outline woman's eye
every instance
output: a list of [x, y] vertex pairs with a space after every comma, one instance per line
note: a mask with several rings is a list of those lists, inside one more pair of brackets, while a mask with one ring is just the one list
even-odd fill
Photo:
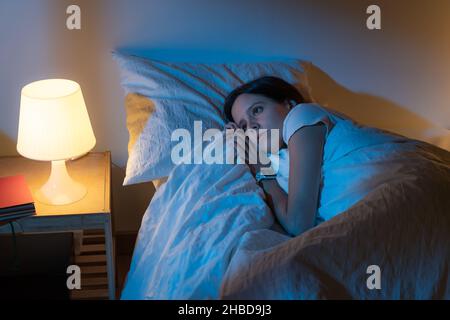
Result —
[[253, 115], [257, 115], [261, 113], [263, 111], [263, 107], [261, 106], [258, 106], [254, 107], [252, 111], [253, 113]]

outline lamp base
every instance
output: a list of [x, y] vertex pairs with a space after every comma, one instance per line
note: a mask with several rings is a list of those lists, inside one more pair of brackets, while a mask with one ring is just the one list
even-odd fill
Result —
[[65, 205], [73, 203], [82, 199], [86, 195], [87, 191], [85, 186], [73, 180], [69, 175], [66, 167], [65, 160], [51, 161], [51, 173], [48, 180], [35, 194], [37, 200], [40, 202], [51, 205]]

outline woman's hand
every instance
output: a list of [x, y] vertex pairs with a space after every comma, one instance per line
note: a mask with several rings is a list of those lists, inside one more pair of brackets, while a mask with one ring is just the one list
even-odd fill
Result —
[[230, 123], [229, 121], [226, 125], [225, 123], [224, 129], [233, 129], [235, 130], [239, 128], [236, 123], [230, 121]]
[[[269, 164], [265, 164], [261, 163], [261, 155], [258, 151], [258, 149], [254, 145], [251, 149], [249, 145], [250, 142], [246, 140], [245, 146], [246, 154], [246, 162], [250, 169], [251, 172], [255, 177], [257, 173], [261, 172], [261, 169], [266, 168], [270, 168], [270, 162]], [[251, 157], [249, 153], [251, 152], [255, 152], [257, 154], [255, 154]], [[256, 159], [256, 163], [252, 163], [250, 162], [255, 162]]]
[[[261, 168], [266, 167], [270, 166], [268, 164], [264, 165], [259, 162], [255, 163], [250, 163], [249, 159], [250, 159], [249, 153], [250, 149], [249, 142], [246, 138], [245, 141], [245, 162], [249, 167], [251, 171], [251, 172], [254, 176], [259, 172]], [[224, 129], [230, 129], [235, 130], [239, 129], [238, 125], [235, 123], [230, 121], [226, 125], [225, 123]], [[253, 155], [254, 157], [252, 158], [257, 158], [257, 155]], [[253, 152], [257, 151], [254, 148], [253, 147]], [[244, 148], [244, 145], [240, 146], [240, 147]]]

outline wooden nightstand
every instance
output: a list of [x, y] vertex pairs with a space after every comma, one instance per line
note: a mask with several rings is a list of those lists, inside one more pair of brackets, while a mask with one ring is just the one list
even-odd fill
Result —
[[[45, 233], [50, 232], [73, 231], [100, 229], [104, 229], [104, 250], [106, 254], [106, 264], [108, 293], [109, 299], [115, 299], [115, 290], [114, 243], [112, 233], [111, 204], [111, 157], [110, 152], [92, 152], [78, 159], [67, 162], [68, 171], [74, 180], [81, 182], [89, 189], [84, 198], [70, 205], [54, 206], [41, 203], [35, 200], [36, 215], [31, 217], [18, 220], [19, 232], [30, 233]], [[20, 174], [24, 175], [32, 194], [47, 180], [50, 173], [50, 162], [35, 161], [18, 156], [0, 157], [0, 177]], [[101, 245], [96, 245], [90, 250], [93, 253], [102, 251]], [[9, 225], [0, 227], [0, 233], [10, 232]], [[84, 257], [78, 261], [91, 261], [94, 255]], [[80, 266], [83, 279], [83, 266]], [[91, 283], [100, 284], [91, 279]], [[83, 290], [83, 280], [82, 281], [82, 292]]]

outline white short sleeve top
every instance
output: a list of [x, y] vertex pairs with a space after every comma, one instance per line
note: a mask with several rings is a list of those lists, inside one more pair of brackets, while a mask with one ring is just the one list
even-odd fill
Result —
[[329, 131], [330, 132], [334, 124], [333, 115], [328, 111], [322, 108], [320, 105], [312, 103], [303, 103], [299, 104], [290, 110], [283, 122], [282, 135], [283, 140], [287, 145], [291, 136], [298, 130], [306, 126], [310, 126], [322, 123], [326, 126], [327, 130], [327, 135]]
[[[314, 103], [301, 103], [290, 110], [283, 122], [282, 135], [283, 141], [288, 145], [289, 140], [296, 131], [306, 126], [311, 126], [321, 123], [326, 126], [326, 133], [323, 154], [321, 176], [320, 202], [318, 210], [319, 219], [327, 220], [339, 213], [344, 211], [360, 200], [372, 190], [389, 178], [389, 174], [385, 174], [386, 167], [393, 168], [391, 164], [395, 157], [404, 154], [400, 151], [408, 150], [415, 147], [406, 138], [390, 134], [381, 130], [360, 125], [344, 115], [326, 108]], [[285, 191], [288, 192], [287, 188], [289, 175], [287, 170], [285, 185]], [[280, 166], [287, 165], [290, 161], [280, 162]]]

